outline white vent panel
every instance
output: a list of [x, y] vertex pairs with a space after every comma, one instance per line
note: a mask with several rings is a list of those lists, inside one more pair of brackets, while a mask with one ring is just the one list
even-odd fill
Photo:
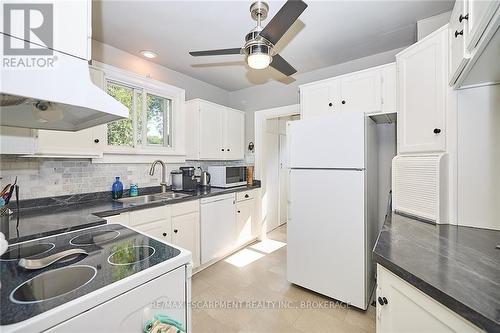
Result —
[[393, 209], [398, 212], [404, 213], [423, 218], [439, 223], [443, 223], [445, 219], [443, 206], [446, 202], [442, 199], [446, 197], [443, 193], [446, 189], [445, 175], [442, 174], [442, 170], [445, 170], [443, 164], [445, 160], [443, 154], [437, 154], [433, 155], [402, 155], [398, 156], [393, 159]]

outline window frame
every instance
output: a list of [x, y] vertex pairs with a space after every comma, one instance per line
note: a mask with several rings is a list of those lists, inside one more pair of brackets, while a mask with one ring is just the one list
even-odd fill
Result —
[[[106, 142], [103, 146], [104, 154], [143, 155], [156, 155], [161, 156], [166, 155], [185, 156], [185, 143], [184, 115], [185, 91], [177, 87], [152, 79], [150, 75], [143, 76], [133, 73], [105, 64], [93, 61], [92, 67], [103, 72], [104, 77], [102, 89], [107, 92], [107, 88], [108, 82], [119, 84], [133, 89], [142, 91], [143, 99], [143, 121], [146, 120], [143, 124], [144, 129], [147, 125], [147, 112], [145, 112], [144, 106], [147, 102], [145, 97], [149, 94], [170, 100], [171, 124], [170, 146], [150, 145], [142, 145], [145, 139], [147, 143], [147, 130], [142, 130], [141, 147], [118, 146], [108, 145], [108, 128], [107, 124], [103, 126], [103, 136]], [[137, 121], [133, 118], [132, 122], [134, 131], [133, 135], [134, 139], [134, 144], [137, 144]], [[135, 110], [136, 104], [136, 95], [134, 92], [133, 97], [133, 109], [131, 113], [134, 118], [138, 115]]]

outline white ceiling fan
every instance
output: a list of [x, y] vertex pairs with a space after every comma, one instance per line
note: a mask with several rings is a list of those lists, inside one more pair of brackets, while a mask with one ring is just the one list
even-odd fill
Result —
[[257, 26], [250, 31], [245, 37], [245, 43], [243, 47], [239, 48], [220, 49], [212, 50], [189, 52], [190, 55], [195, 57], [202, 56], [225, 55], [241, 54], [246, 55], [246, 60], [249, 66], [254, 69], [262, 69], [271, 66], [285, 75], [289, 76], [296, 73], [296, 69], [278, 54], [274, 52], [274, 47], [286, 32], [302, 13], [307, 8], [307, 4], [300, 0], [288, 0], [266, 26], [262, 27], [261, 22], [267, 18], [269, 7], [267, 3], [263, 1], [256, 1], [250, 7], [251, 18], [257, 21]]

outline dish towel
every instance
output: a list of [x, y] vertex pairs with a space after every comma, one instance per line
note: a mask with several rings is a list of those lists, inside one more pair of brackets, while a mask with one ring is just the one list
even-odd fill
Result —
[[178, 333], [185, 332], [185, 330], [180, 322], [177, 321], [164, 314], [156, 314], [153, 320], [148, 320], [144, 327], [144, 333]]

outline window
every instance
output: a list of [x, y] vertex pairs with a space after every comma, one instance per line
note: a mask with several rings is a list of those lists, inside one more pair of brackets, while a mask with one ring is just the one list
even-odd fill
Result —
[[113, 122], [107, 125], [107, 141], [109, 146], [122, 147], [142, 148], [155, 147], [159, 148], [166, 147], [172, 147], [172, 101], [155, 93], [150, 92], [143, 88], [128, 86], [125, 84], [109, 80], [107, 83], [107, 92], [116, 99], [126, 106], [129, 110], [129, 118]]

